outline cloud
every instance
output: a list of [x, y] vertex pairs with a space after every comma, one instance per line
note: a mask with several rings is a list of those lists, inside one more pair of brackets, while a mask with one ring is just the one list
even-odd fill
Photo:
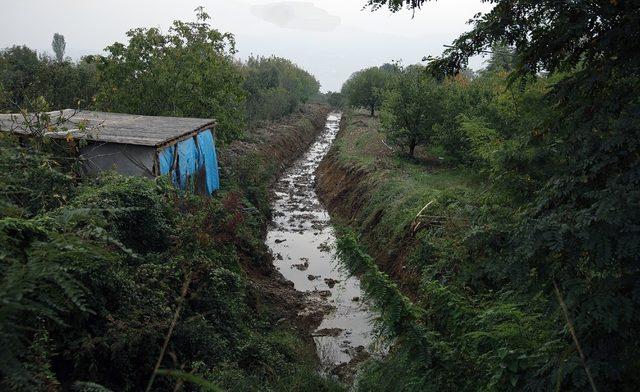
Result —
[[258, 5], [251, 7], [252, 14], [263, 20], [283, 28], [326, 32], [333, 30], [341, 24], [340, 18], [329, 13], [310, 2], [294, 1], [284, 1], [262, 5]]

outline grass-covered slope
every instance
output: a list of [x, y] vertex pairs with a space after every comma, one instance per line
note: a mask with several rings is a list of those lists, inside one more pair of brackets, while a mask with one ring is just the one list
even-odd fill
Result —
[[[346, 114], [338, 137], [326, 159], [321, 164], [318, 171], [318, 188], [323, 199], [339, 222], [356, 229], [370, 253], [376, 256], [377, 262], [389, 273], [399, 278], [405, 285], [415, 278], [416, 274], [406, 270], [412, 268], [410, 261], [413, 252], [423, 236], [427, 233], [424, 229], [430, 226], [456, 225], [455, 219], [443, 220], [447, 209], [455, 212], [455, 202], [462, 202], [480, 204], [486, 187], [473, 171], [462, 168], [446, 167], [436, 160], [426, 158], [414, 160], [407, 159], [395, 153], [386, 143], [377, 118], [358, 112], [351, 111]], [[424, 218], [416, 219], [417, 214], [428, 204], [421, 214]], [[421, 223], [418, 230], [414, 230], [417, 223]]]
[[425, 151], [418, 151], [416, 160], [403, 157], [386, 146], [376, 118], [357, 112], [347, 112], [338, 139], [318, 171], [318, 189], [335, 221], [345, 226], [337, 250], [351, 272], [359, 275], [366, 292], [381, 313], [380, 324], [383, 335], [394, 343], [387, 358], [370, 361], [360, 375], [358, 386], [361, 391], [523, 390], [574, 389], [589, 388], [586, 376], [568, 331], [565, 317], [556, 306], [557, 296], [542, 291], [528, 277], [531, 272], [508, 248], [509, 230], [520, 217], [520, 207], [478, 173], [447, 164]]

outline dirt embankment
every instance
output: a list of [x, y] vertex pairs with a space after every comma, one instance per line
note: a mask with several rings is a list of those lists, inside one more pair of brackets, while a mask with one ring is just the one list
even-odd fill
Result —
[[[234, 176], [251, 176], [243, 182], [253, 186], [271, 186], [278, 178], [282, 171], [295, 161], [311, 144], [324, 128], [329, 109], [321, 105], [306, 105], [298, 112], [282, 120], [246, 132], [244, 137], [221, 149], [219, 155], [222, 183]], [[327, 309], [326, 305], [318, 299], [306, 295], [294, 289], [292, 283], [283, 278], [273, 265], [271, 256], [265, 244], [263, 252], [255, 257], [261, 259], [243, 263], [243, 267], [247, 273], [253, 294], [251, 301], [257, 309], [267, 309], [274, 323], [295, 330], [302, 339], [309, 344], [309, 352], [315, 352], [311, 332], [316, 329]], [[262, 215], [262, 234], [266, 233], [270, 210], [268, 206], [249, 213], [257, 213]]]
[[[321, 200], [330, 213], [332, 218], [338, 224], [350, 227], [361, 235], [361, 243], [383, 271], [389, 274], [398, 282], [405, 293], [411, 297], [418, 284], [417, 275], [407, 268], [405, 264], [408, 249], [411, 249], [414, 241], [409, 227], [406, 228], [406, 235], [400, 238], [389, 235], [389, 230], [381, 221], [385, 213], [384, 207], [375, 208], [371, 202], [372, 196], [376, 193], [377, 181], [371, 170], [356, 162], [343, 159], [343, 155], [336, 143], [321, 162], [316, 173], [317, 177], [316, 189]], [[377, 140], [370, 140], [369, 149], [374, 148], [381, 151], [375, 151], [372, 155], [389, 155], [388, 147]], [[340, 131], [336, 140], [340, 140], [346, 131], [348, 121], [351, 121], [347, 112], [343, 118]], [[349, 132], [357, 131], [358, 120], [349, 125]], [[371, 126], [362, 122], [361, 127]], [[385, 165], [381, 160], [378, 165]]]
[[[368, 178], [369, 172], [363, 167], [356, 165], [351, 165], [339, 159], [340, 154], [335, 144], [320, 163], [316, 172], [317, 178], [316, 188], [322, 201], [328, 208], [332, 215], [337, 215], [340, 219], [341, 223], [349, 223], [359, 217], [362, 206], [366, 202], [370, 189], [373, 184]], [[344, 135], [347, 116], [346, 113], [341, 120], [340, 129], [335, 140], [339, 139]]]
[[269, 185], [276, 181], [282, 171], [291, 164], [306, 150], [324, 128], [326, 118], [330, 110], [324, 105], [310, 104], [302, 107], [299, 111], [284, 119], [247, 131], [242, 139], [235, 141], [221, 150], [219, 154], [219, 159], [223, 177], [227, 175], [231, 176], [237, 173], [237, 163], [243, 159], [253, 159], [257, 163], [269, 166], [268, 179]]

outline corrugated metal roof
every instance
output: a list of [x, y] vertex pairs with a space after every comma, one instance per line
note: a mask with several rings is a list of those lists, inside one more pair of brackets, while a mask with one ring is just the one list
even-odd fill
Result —
[[[64, 138], [70, 133], [75, 137], [95, 141], [151, 146], [163, 145], [188, 134], [198, 130], [212, 127], [215, 123], [213, 119], [149, 116], [89, 111], [75, 111], [71, 109], [60, 111], [49, 112], [52, 123], [61, 117], [69, 119], [64, 123], [59, 125], [56, 132], [48, 132], [47, 135], [56, 138]], [[28, 127], [23, 126], [24, 122], [23, 116], [19, 114], [0, 114], [0, 127], [5, 131], [11, 129], [16, 133], [29, 134]], [[78, 130], [83, 126], [87, 131]], [[31, 116], [28, 121], [33, 121]]]

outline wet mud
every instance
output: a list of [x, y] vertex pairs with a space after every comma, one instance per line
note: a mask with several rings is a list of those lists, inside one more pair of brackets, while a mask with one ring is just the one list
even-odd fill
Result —
[[334, 375], [347, 382], [353, 380], [353, 372], [357, 364], [369, 357], [371, 352], [376, 351], [374, 341], [372, 319], [374, 315], [367, 302], [362, 300], [363, 296], [358, 278], [349, 276], [335, 256], [335, 233], [328, 213], [320, 201], [315, 190], [315, 172], [321, 160], [327, 153], [339, 130], [341, 113], [332, 113], [328, 116], [325, 129], [304, 155], [285, 171], [275, 186], [275, 195], [272, 202], [273, 218], [266, 237], [266, 243], [274, 255], [274, 264], [283, 277], [292, 282], [295, 289], [315, 299], [327, 309], [319, 326], [312, 334], [324, 374]]

